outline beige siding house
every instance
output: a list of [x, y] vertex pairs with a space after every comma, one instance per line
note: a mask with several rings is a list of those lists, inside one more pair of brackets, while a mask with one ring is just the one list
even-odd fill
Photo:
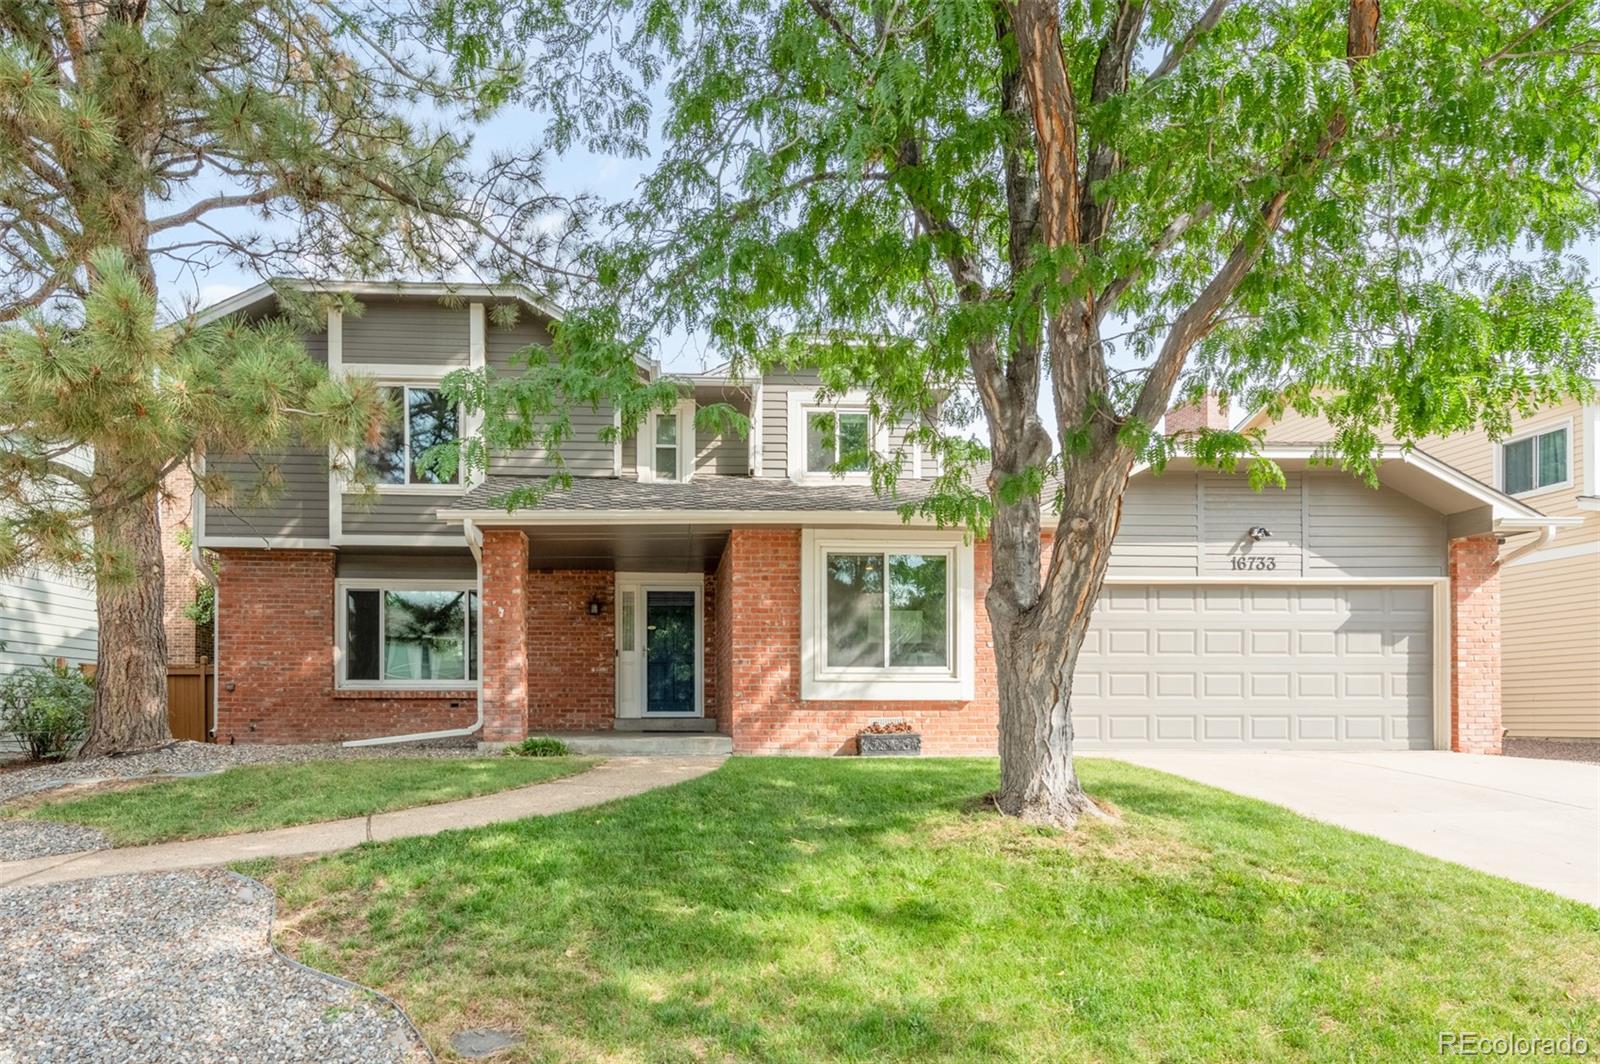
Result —
[[[1581, 522], [1561, 529], [1553, 541], [1524, 551], [1525, 535], [1503, 545], [1501, 574], [1503, 722], [1509, 736], [1600, 738], [1600, 481], [1600, 405], [1573, 400], [1517, 419], [1509, 436], [1497, 442], [1481, 431], [1424, 441], [1422, 451], [1552, 516]], [[1270, 443], [1319, 442], [1329, 437], [1324, 420], [1290, 413], [1273, 423], [1260, 411], [1241, 426], [1265, 430]]]

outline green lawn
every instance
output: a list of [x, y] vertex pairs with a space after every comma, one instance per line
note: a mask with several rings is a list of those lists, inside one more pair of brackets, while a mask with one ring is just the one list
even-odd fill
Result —
[[240, 767], [212, 776], [152, 783], [77, 797], [60, 797], [7, 815], [18, 815], [101, 828], [118, 846], [223, 835], [358, 816], [448, 801], [551, 780], [592, 767], [594, 759], [500, 757], [480, 759], [428, 758], [351, 759]]
[[997, 783], [993, 761], [745, 760], [696, 781], [587, 811], [374, 846], [319, 860], [251, 866], [280, 892], [280, 943], [309, 963], [381, 989], [400, 999], [442, 1054], [455, 1030], [486, 1025], [523, 1031], [523, 1058], [539, 1060], [1403, 1060], [1435, 1057], [1439, 1031], [1600, 1036], [1600, 911], [1161, 774], [1103, 760], [1082, 763], [1087, 785], [1125, 817], [1069, 835], [1004, 822], [973, 800]]

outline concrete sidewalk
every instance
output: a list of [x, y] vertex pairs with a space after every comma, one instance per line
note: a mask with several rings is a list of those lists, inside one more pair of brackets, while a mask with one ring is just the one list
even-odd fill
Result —
[[431, 835], [447, 830], [478, 827], [504, 821], [567, 812], [634, 795], [708, 774], [722, 764], [723, 757], [655, 757], [615, 757], [588, 771], [549, 782], [472, 798], [361, 817], [223, 837], [60, 855], [0, 864], [0, 887], [47, 884], [114, 875], [212, 867], [255, 858], [304, 856], [345, 850], [365, 842]]
[[1600, 765], [1430, 751], [1316, 752], [1204, 752], [1148, 751], [1095, 752], [1277, 804], [1316, 819], [1362, 832], [1428, 854], [1595, 905], [1600, 906]]

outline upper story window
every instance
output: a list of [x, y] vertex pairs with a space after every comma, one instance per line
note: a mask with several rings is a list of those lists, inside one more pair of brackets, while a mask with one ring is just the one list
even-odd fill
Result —
[[863, 473], [868, 470], [871, 435], [870, 417], [865, 408], [845, 407], [829, 409], [810, 406], [804, 408], [806, 423], [805, 473], [824, 474], [832, 472]]
[[[421, 459], [431, 447], [459, 440], [461, 419], [458, 407], [446, 399], [437, 387], [406, 385], [393, 385], [383, 389], [401, 412], [398, 421], [387, 429], [381, 441], [368, 451], [367, 457], [376, 472], [379, 486], [446, 486], [432, 471], [421, 468]], [[449, 484], [460, 483], [460, 469]]]
[[338, 646], [340, 653], [338, 684], [344, 687], [415, 688], [462, 687], [477, 680], [478, 598], [475, 584], [445, 581], [416, 581], [400, 583], [339, 582]]
[[1506, 441], [1500, 445], [1501, 488], [1508, 494], [1517, 495], [1565, 485], [1571, 482], [1570, 426], [1564, 425]]
[[639, 434], [640, 448], [637, 456], [639, 479], [645, 481], [667, 482], [684, 481], [691, 479], [695, 457], [694, 400], [682, 400], [674, 410], [665, 412], [651, 410]]

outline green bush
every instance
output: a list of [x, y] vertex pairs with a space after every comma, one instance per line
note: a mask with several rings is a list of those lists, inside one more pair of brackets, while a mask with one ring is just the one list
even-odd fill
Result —
[[557, 757], [566, 756], [570, 753], [567, 745], [561, 740], [546, 736], [531, 736], [518, 743], [506, 748], [505, 753], [512, 756], [531, 757]]
[[94, 696], [92, 681], [77, 669], [46, 661], [42, 667], [21, 669], [0, 678], [0, 732], [14, 737], [25, 745], [31, 757], [38, 760], [64, 758], [74, 753], [87, 732]]

